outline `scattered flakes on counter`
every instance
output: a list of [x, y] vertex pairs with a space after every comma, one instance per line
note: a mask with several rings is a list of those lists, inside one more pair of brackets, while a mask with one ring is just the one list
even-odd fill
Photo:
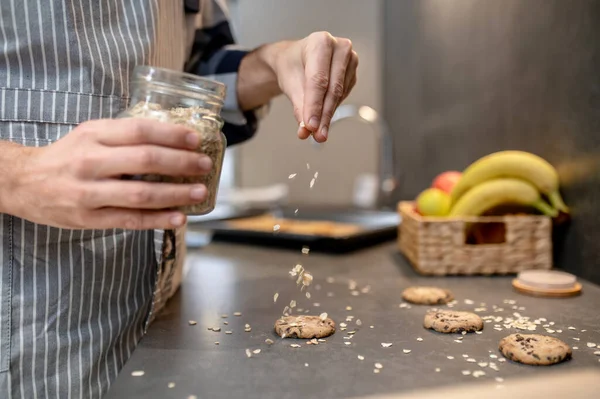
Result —
[[580, 341], [580, 338], [576, 337], [571, 338], [576, 341]]
[[459, 336], [455, 339], [458, 340], [462, 341], [464, 338], [463, 336]]
[[306, 163], [306, 166], [307, 170], [310, 170], [310, 166], [309, 163]]
[[499, 358], [498, 361], [502, 363], [506, 362], [506, 359], [504, 358]]
[[502, 331], [502, 328], [498, 327], [494, 327], [494, 330], [498, 331]]
[[318, 342], [326, 342], [326, 339], [318, 339]]
[[279, 296], [279, 293], [275, 293], [273, 298], [274, 302], [275, 303], [276, 303]]
[[359, 291], [364, 294], [368, 294], [370, 292], [371, 288], [371, 287], [372, 286], [368, 285], [364, 287]]
[[346, 334], [350, 335], [352, 335], [356, 334], [356, 331], [352, 330], [354, 331], [350, 331]]
[[346, 317], [346, 321], [351, 322], [354, 318], [354, 316], [353, 315], [349, 315]]
[[481, 362], [477, 363], [479, 367], [480, 367], [484, 368], [488, 366], [488, 363], [486, 362]]
[[381, 346], [384, 348], [388, 348], [392, 346], [394, 344], [390, 343], [381, 343]]
[[146, 373], [142, 370], [136, 370], [131, 373], [132, 376], [137, 377], [143, 376]]
[[222, 313], [221, 318], [228, 318], [228, 314], [223, 314]]
[[355, 290], [356, 291], [352, 291], [351, 294], [352, 296], [356, 296], [360, 295], [360, 292]]
[[362, 321], [359, 319], [356, 320], [356, 325], [359, 326], [363, 325], [362, 324]]
[[218, 345], [221, 343], [219, 341], [214, 341], [216, 342], [213, 344]]
[[290, 347], [295, 348], [300, 348], [301, 346], [302, 345], [295, 344], [291, 344]]
[[576, 346], [572, 347], [573, 350], [577, 350], [580, 349]]
[[442, 370], [440, 368], [436, 368], [435, 371], [436, 372], [438, 373]]
[[313, 306], [316, 307], [320, 307], [320, 303], [313, 303]]
[[352, 307], [350, 306], [346, 306], [345, 310], [347, 311], [351, 311], [352, 309]]
[[477, 312], [483, 312], [487, 311], [487, 308], [483, 307], [478, 307], [480, 308], [475, 308], [474, 311]]
[[549, 325], [553, 326], [554, 324], [555, 326], [555, 322], [551, 321], [550, 323], [549, 321]]
[[403, 349], [403, 353], [406, 354], [412, 353], [410, 352], [413, 350], [408, 349]]
[[305, 309], [301, 308], [297, 308], [298, 313], [299, 312], [301, 312]]
[[463, 354], [462, 357], [465, 358], [469, 358], [469, 355], [467, 354]]
[[475, 331], [475, 333], [479, 335], [483, 334], [483, 332], [481, 331]]
[[349, 280], [348, 285], [348, 289], [351, 290], [355, 290], [357, 286], [357, 282], [353, 280]]
[[188, 322], [190, 326], [198, 325], [197, 324], [197, 322], [193, 320], [189, 320]]
[[476, 359], [472, 358], [467, 358], [466, 361], [471, 363], [475, 363], [476, 361]]
[[466, 376], [471, 375], [471, 371], [467, 370], [463, 370], [461, 371], [462, 375]]
[[377, 374], [381, 372], [380, 371], [379, 369], [375, 369], [374, 368], [373, 373]]
[[375, 363], [374, 365], [376, 369], [382, 369], [383, 367], [381, 363]]
[[247, 324], [244, 330], [246, 332], [251, 332], [252, 330], [250, 326], [248, 325]]
[[290, 180], [295, 178], [297, 175], [297, 173], [292, 173], [294, 174], [290, 174], [288, 177], [289, 180], [290, 178]]
[[242, 315], [242, 313], [240, 312], [234, 312], [233, 315], [237, 317], [243, 316]]
[[270, 339], [266, 339], [265, 342], [266, 344], [271, 345], [275, 342], [274, 341]]
[[309, 187], [310, 188], [312, 189], [313, 188], [316, 181], [315, 177], [314, 179], [313, 177], [310, 182]]
[[493, 359], [497, 359], [499, 357], [495, 354], [490, 354], [489, 357]]
[[347, 324], [342, 322], [342, 323], [339, 324], [341, 328], [342, 327], [347, 327]]
[[409, 309], [410, 307], [410, 305], [406, 303], [400, 303], [399, 306], [401, 308]]
[[261, 349], [257, 349], [253, 351], [253, 354], [259, 354], [261, 351]]
[[418, 337], [415, 339], [419, 342], [422, 342], [423, 340], [423, 338], [419, 337]]
[[335, 279], [332, 277], [327, 277], [326, 280], [327, 283], [331, 283], [330, 284], [335, 282]]
[[587, 345], [588, 348], [594, 348], [598, 345], [596, 343], [588, 342]]
[[296, 302], [295, 300], [291, 300], [289, 306], [292, 310], [295, 306], [296, 308]]
[[453, 341], [457, 343], [462, 343], [462, 340], [460, 340], [456, 339], [456, 340]]
[[595, 354], [593, 355], [600, 356], [600, 351], [596, 351], [592, 353]]
[[195, 395], [189, 395], [187, 399], [197, 399], [199, 398]]
[[226, 333], [224, 334], [231, 335], [232, 333], [232, 331], [228, 330], [224, 332]]
[[546, 329], [546, 332], [550, 334], [556, 333], [555, 332], [555, 330], [549, 329], [550, 328]]
[[351, 342], [345, 341], [347, 342], [344, 342], [345, 345], [351, 345]]
[[364, 356], [360, 355], [358, 355], [357, 358], [362, 361], [363, 360], [365, 359]]
[[334, 293], [332, 292], [327, 292], [327, 297], [334, 297]]
[[582, 329], [581, 332], [583, 333], [587, 331], [586, 329]]
[[304, 364], [305, 367], [309, 367], [309, 364], [307, 363]]
[[485, 372], [481, 370], [477, 370], [472, 373], [472, 375], [474, 378], [478, 378], [486, 375], [486, 373]]
[[311, 293], [310, 292], [306, 292], [305, 296], [306, 296], [307, 299], [310, 299], [311, 297]]
[[169, 382], [167, 385], [168, 388], [174, 388], [176, 384], [173, 382]]
[[499, 383], [505, 382], [503, 381], [505, 380], [501, 377], [495, 377], [495, 381]]
[[250, 349], [246, 349], [245, 351], [246, 355], [248, 358], [252, 357], [252, 353]]
[[468, 334], [467, 333], [466, 331], [462, 331], [461, 334], [462, 335], [464, 336]]
[[221, 331], [221, 327], [213, 327], [212, 330], [214, 332], [219, 332]]
[[223, 322], [224, 325], [228, 325], [229, 323], [226, 321]]
[[318, 345], [319, 343], [317, 339], [315, 338], [314, 338], [310, 340], [305, 344], [310, 345]]
[[469, 299], [465, 299], [464, 302], [467, 305], [473, 305], [474, 303], [474, 301]]
[[556, 333], [561, 333], [564, 331], [562, 330], [558, 329], [560, 330], [556, 330]]
[[454, 359], [454, 356], [447, 356], [447, 359], [452, 360]]

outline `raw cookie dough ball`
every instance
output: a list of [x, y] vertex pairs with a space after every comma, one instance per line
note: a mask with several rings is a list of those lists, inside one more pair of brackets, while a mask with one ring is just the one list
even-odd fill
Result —
[[413, 286], [404, 290], [401, 297], [406, 301], [414, 304], [431, 305], [435, 305], [446, 304], [454, 299], [452, 292], [446, 289], [436, 287], [424, 286]]
[[570, 359], [572, 355], [572, 350], [569, 345], [559, 339], [553, 337], [536, 334], [521, 334], [517, 333], [508, 336], [502, 339], [499, 344], [499, 348], [502, 354], [510, 360], [521, 363], [531, 365], [552, 365]]
[[282, 317], [275, 322], [275, 332], [283, 338], [298, 338], [302, 339], [323, 338], [332, 335], [335, 331], [335, 322], [329, 318], [322, 319], [318, 316], [311, 316], [302, 315], [298, 316], [288, 316]]
[[430, 311], [425, 315], [424, 322], [424, 328], [431, 329], [441, 333], [462, 333], [463, 331], [470, 332], [479, 331], [483, 329], [483, 320], [477, 315], [470, 312], [447, 310], [439, 310], [435, 311]]

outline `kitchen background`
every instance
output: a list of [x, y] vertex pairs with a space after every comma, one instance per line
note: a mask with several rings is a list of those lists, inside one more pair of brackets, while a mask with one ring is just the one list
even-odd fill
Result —
[[[508, 0], [498, 1], [476, 0], [229, 0], [235, 31], [240, 45], [251, 48], [270, 41], [303, 37], [313, 31], [328, 30], [334, 35], [350, 37], [360, 57], [359, 82], [346, 103], [370, 106], [382, 113], [393, 134], [396, 173], [400, 184], [389, 205], [400, 199], [413, 199], [434, 176], [445, 170], [461, 170], [478, 157], [502, 149], [520, 149], [537, 153], [555, 165], [561, 176], [565, 200], [571, 206], [573, 218], [565, 239], [557, 240], [556, 265], [600, 284], [600, 39], [600, 2], [593, 0]], [[271, 111], [254, 140], [228, 153], [228, 172], [223, 183], [240, 187], [260, 187], [280, 183], [289, 184], [289, 200], [293, 203], [351, 205], [359, 175], [375, 175], [378, 163], [379, 136], [372, 126], [353, 120], [340, 121], [331, 130], [329, 143], [320, 147], [296, 139], [296, 125], [289, 100], [281, 97], [272, 103]], [[305, 173], [307, 162], [320, 177], [313, 190], [306, 189], [309, 178], [287, 181], [290, 173]]]

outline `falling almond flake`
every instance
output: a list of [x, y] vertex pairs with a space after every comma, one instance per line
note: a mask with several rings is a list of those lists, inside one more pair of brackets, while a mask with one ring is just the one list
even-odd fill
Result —
[[266, 344], [271, 345], [275, 342], [274, 341], [270, 339], [266, 339], [265, 342]]
[[302, 280], [302, 284], [305, 286], [310, 286], [313, 280], [313, 276], [309, 272], [305, 272], [303, 275]]
[[332, 277], [327, 277], [326, 280], [327, 283], [334, 283], [335, 281], [336, 280]]
[[250, 349], [246, 349], [245, 351], [248, 358], [252, 357], [252, 353]]
[[309, 299], [311, 298], [311, 296], [310, 292], [306, 292], [306, 298]]
[[261, 349], [257, 349], [252, 352], [255, 354], [259, 354], [261, 351]]
[[307, 170], [310, 170], [310, 166], [308, 162], [306, 165]]
[[273, 227], [273, 231], [279, 231], [281, 226], [279, 224], [275, 224]]
[[134, 371], [130, 374], [135, 377], [143, 376], [145, 373], [144, 371], [140, 370], [136, 371]]
[[359, 291], [355, 291], [357, 290], [351, 292], [352, 297], [353, 296], [358, 296], [360, 294]]
[[447, 359], [452, 360], [455, 358], [452, 356], [447, 356]]
[[374, 326], [372, 325], [368, 328], [373, 329], [374, 329]]
[[466, 376], [470, 375], [471, 373], [471, 371], [467, 370], [463, 370], [461, 373]]
[[309, 254], [310, 250], [311, 249], [307, 246], [303, 246], [302, 249], [302, 253], [305, 254]]
[[356, 320], [356, 325], [361, 326], [362, 325], [362, 321], [359, 319]]
[[279, 295], [278, 293], [275, 293], [273, 298], [274, 302], [275, 304], [277, 300], [279, 296]]
[[307, 363], [304, 364], [305, 367], [309, 367], [309, 364]]
[[379, 369], [375, 369], [372, 371], [376, 374], [380, 373], [380, 370]]
[[442, 370], [440, 368], [436, 368], [435, 371], [435, 372], [439, 372]]
[[187, 323], [192, 326], [197, 324], [197, 322], [193, 320], [191, 320]]
[[291, 300], [290, 303], [289, 307], [293, 309], [295, 306], [296, 308], [296, 302], [295, 300]]
[[313, 306], [316, 307], [320, 307], [320, 303], [313, 303]]
[[317, 179], [319, 174], [319, 173], [317, 170], [314, 174], [314, 178]]
[[173, 388], [175, 387], [175, 383], [173, 382], [169, 382], [167, 386], [169, 387], [167, 388]]
[[390, 343], [381, 343], [381, 345], [383, 348], [387, 348], [392, 346], [394, 344]]
[[424, 341], [422, 340], [424, 339], [420, 337], [419, 336], [416, 340], [420, 342]]
[[384, 368], [383, 367], [381, 363], [376, 363], [374, 364], [375, 368], [380, 369]]
[[315, 183], [315, 179], [313, 179], [315, 178], [311, 179], [310, 184], [310, 188], [314, 188], [313, 187]]
[[332, 292], [328, 292], [327, 295], [327, 297], [334, 297], [334, 293]]
[[294, 174], [290, 174], [288, 177], [289, 180], [290, 178], [290, 180], [295, 178], [297, 175], [297, 173], [292, 173]]
[[406, 354], [410, 353], [412, 351], [409, 349], [403, 349], [403, 352]]
[[364, 356], [360, 355], [358, 355], [357, 358], [362, 361], [363, 359], [364, 361]]
[[294, 213], [297, 214], [299, 210], [300, 209], [295, 209]]
[[344, 342], [345, 345], [351, 345], [351, 342]]

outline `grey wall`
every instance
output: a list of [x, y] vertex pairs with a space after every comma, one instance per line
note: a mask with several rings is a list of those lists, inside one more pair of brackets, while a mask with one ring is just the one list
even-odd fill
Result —
[[558, 240], [556, 264], [600, 284], [600, 0], [526, 0], [386, 0], [384, 7], [385, 24], [384, 47], [384, 112], [395, 134], [395, 149], [399, 171], [404, 175], [398, 198], [412, 198], [439, 172], [450, 169], [462, 169], [475, 159], [490, 152], [503, 149], [523, 149], [541, 155], [558, 168], [563, 184], [565, 201], [572, 207], [573, 219], [564, 242]]

